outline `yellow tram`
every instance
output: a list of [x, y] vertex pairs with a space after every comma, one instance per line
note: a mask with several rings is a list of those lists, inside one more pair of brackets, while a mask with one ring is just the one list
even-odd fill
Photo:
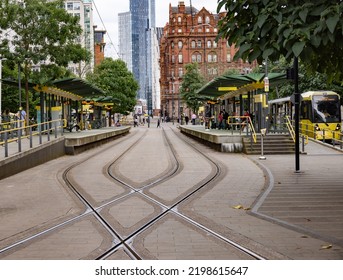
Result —
[[[336, 92], [330, 91], [309, 91], [301, 94], [300, 117], [300, 132], [309, 137], [321, 140], [341, 139], [341, 114], [340, 97]], [[294, 106], [291, 102], [291, 97], [272, 100], [269, 103], [272, 111], [282, 111], [286, 115], [290, 115], [294, 120]]]

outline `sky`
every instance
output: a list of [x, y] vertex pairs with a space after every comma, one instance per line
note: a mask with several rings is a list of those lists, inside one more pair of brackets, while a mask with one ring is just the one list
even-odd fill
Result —
[[[119, 50], [118, 43], [118, 13], [127, 12], [129, 11], [129, 0], [92, 0], [93, 4], [93, 17], [94, 25], [96, 25], [98, 30], [107, 30], [108, 35], [105, 35], [106, 48], [105, 51], [105, 56], [117, 59]], [[173, 6], [177, 6], [180, 0], [155, 0], [156, 18], [156, 27], [164, 27], [168, 21], [169, 15], [169, 2]], [[191, 0], [194, 8], [201, 10], [204, 6], [209, 12], [216, 13], [217, 5], [217, 0]], [[190, 6], [190, 0], [183, 0], [186, 6]]]

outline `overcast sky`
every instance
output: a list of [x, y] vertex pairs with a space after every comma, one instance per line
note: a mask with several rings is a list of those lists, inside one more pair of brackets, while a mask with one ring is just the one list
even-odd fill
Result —
[[[110, 38], [106, 35], [105, 37], [105, 41], [107, 45], [105, 51], [105, 56], [114, 58], [114, 59], [118, 58], [117, 52], [119, 51], [118, 44], [118, 13], [127, 12], [129, 11], [129, 0], [93, 0], [93, 17], [94, 23], [98, 28], [96, 29], [107, 30]], [[164, 27], [168, 21], [169, 13], [169, 2], [173, 6], [177, 6], [180, 0], [155, 0], [156, 10], [156, 27]], [[199, 10], [204, 7], [209, 11], [216, 14], [217, 0], [192, 0], [192, 6]], [[190, 6], [190, 0], [184, 0], [186, 6]], [[101, 22], [100, 17], [101, 17], [104, 24]], [[98, 11], [100, 16], [98, 16]]]

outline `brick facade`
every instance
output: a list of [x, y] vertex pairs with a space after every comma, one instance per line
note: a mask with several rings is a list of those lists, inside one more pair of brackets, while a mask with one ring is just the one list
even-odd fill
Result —
[[224, 16], [224, 13], [218, 14], [212, 14], [203, 7], [199, 12], [197, 9], [186, 6], [183, 1], [179, 1], [178, 7], [169, 6], [169, 21], [164, 28], [163, 32], [163, 36], [160, 43], [160, 57], [161, 77], [160, 81], [161, 95], [161, 111], [164, 116], [177, 119], [183, 113], [189, 115], [190, 111], [183, 105], [179, 95], [179, 88], [182, 83], [182, 77], [185, 72], [185, 65], [193, 62], [197, 62], [201, 73], [207, 82], [218, 76], [222, 75], [230, 69], [237, 69], [240, 73], [245, 72], [249, 72], [256, 64], [245, 63], [241, 60], [237, 61], [232, 61], [236, 51], [234, 46], [228, 46], [227, 41], [222, 39], [217, 42], [215, 40], [218, 33], [217, 25], [220, 18]]

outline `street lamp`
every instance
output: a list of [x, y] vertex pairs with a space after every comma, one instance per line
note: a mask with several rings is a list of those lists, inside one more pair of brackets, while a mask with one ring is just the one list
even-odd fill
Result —
[[0, 57], [0, 125], [2, 122], [2, 61], [5, 60], [6, 60], [6, 58]]

